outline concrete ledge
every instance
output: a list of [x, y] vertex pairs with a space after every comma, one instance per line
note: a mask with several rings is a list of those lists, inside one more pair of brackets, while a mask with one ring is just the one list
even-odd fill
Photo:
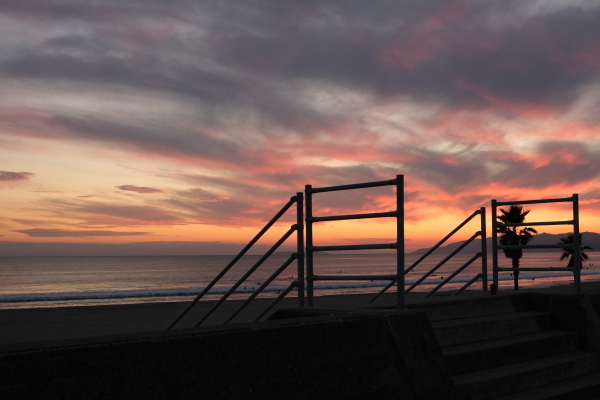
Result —
[[600, 294], [574, 293], [529, 293], [529, 301], [532, 309], [550, 312], [553, 314], [553, 322], [556, 327], [565, 330], [575, 331], [578, 335], [581, 348], [585, 350], [600, 351]]
[[106, 337], [74, 343], [52, 342], [5, 348], [0, 353], [0, 396], [3, 400], [28, 398], [61, 399], [192, 399], [263, 399], [283, 396], [298, 399], [451, 399], [453, 386], [425, 314], [418, 310], [399, 313], [365, 313], [317, 316], [220, 327]]

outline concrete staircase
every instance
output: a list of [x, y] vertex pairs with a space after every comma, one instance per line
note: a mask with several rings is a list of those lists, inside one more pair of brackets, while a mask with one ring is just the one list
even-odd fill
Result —
[[508, 400], [525, 399], [529, 400], [546, 399], [600, 399], [600, 353], [582, 350], [577, 332], [556, 329], [552, 313], [535, 311], [517, 296], [491, 296], [485, 299], [422, 305], [417, 307], [427, 313], [448, 366], [451, 370], [456, 390], [454, 399], [461, 400], [497, 399]]

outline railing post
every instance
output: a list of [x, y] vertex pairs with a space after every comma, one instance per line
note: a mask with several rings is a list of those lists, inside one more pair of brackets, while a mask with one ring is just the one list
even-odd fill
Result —
[[486, 212], [485, 207], [480, 207], [481, 225], [481, 252], [482, 272], [481, 276], [482, 280], [483, 292], [487, 292], [488, 288], [487, 277], [487, 254], [486, 231]]
[[313, 307], [313, 245], [312, 222], [312, 185], [305, 185], [305, 189], [306, 231], [306, 285], [307, 307]]
[[573, 250], [574, 284], [576, 293], [581, 291], [580, 283], [580, 279], [581, 257], [580, 258], [581, 245], [579, 235], [579, 215], [578, 198], [578, 194], [573, 194], [573, 229], [574, 233]]
[[396, 175], [397, 209], [397, 213], [396, 217], [397, 221], [397, 243], [396, 247], [397, 259], [397, 307], [398, 311], [404, 309], [405, 302], [404, 295], [405, 278], [404, 271], [405, 244], [404, 241], [404, 175]]
[[498, 266], [497, 231], [496, 225], [497, 221], [497, 202], [494, 198], [491, 201], [491, 216], [492, 238], [492, 256], [493, 278], [493, 282], [497, 291], [499, 290], [498, 281]]
[[304, 292], [305, 288], [304, 283], [304, 220], [303, 211], [304, 207], [303, 194], [302, 192], [296, 192], [297, 204], [297, 266], [298, 288], [297, 286], [298, 294], [298, 307], [304, 307]]

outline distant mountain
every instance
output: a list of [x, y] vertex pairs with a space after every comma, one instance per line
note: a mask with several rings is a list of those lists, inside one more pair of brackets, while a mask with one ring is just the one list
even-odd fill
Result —
[[[540, 233], [542, 234], [535, 235], [530, 244], [557, 244], [560, 242], [560, 238], [566, 237], [568, 233], [556, 234]], [[600, 234], [592, 232], [582, 232], [582, 240], [584, 244], [592, 247], [593, 251], [600, 251]], [[449, 254], [465, 242], [466, 241], [459, 241], [443, 246], [435, 250], [435, 254]], [[476, 239], [464, 248], [461, 252], [472, 253], [481, 251], [481, 239]], [[560, 252], [562, 249], [539, 249], [533, 248], [525, 251], [532, 252]], [[423, 248], [412, 252], [412, 254], [422, 254], [428, 251], [430, 248]], [[488, 253], [491, 253], [491, 236], [486, 239]]]

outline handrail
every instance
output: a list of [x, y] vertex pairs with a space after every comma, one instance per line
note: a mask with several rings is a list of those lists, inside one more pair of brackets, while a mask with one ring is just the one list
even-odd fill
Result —
[[[303, 192], [298, 192], [296, 196], [292, 196], [290, 199], [281, 209], [229, 263], [217, 275], [192, 301], [171, 323], [166, 329], [169, 330], [173, 328], [212, 288], [246, 253], [279, 219], [295, 202], [298, 205], [297, 210], [297, 224], [294, 225], [297, 232], [297, 245], [298, 277], [301, 283], [296, 285], [298, 288], [298, 294], [299, 306], [304, 306], [304, 259], [303, 218]], [[292, 234], [289, 230], [285, 239]], [[261, 263], [267, 258], [263, 256]], [[198, 325], [205, 319], [203, 319], [194, 326]], [[272, 250], [269, 254], [271, 256]]]
[[315, 217], [311, 217], [311, 222], [334, 221], [342, 220], [361, 219], [377, 218], [388, 217], [396, 217], [398, 212], [392, 211], [389, 212], [371, 213], [360, 214], [346, 215], [335, 216]]
[[313, 275], [313, 280], [336, 281], [343, 281], [364, 280], [385, 280], [396, 279], [396, 275]]
[[473, 262], [483, 254], [479, 253], [478, 253], [474, 256], [449, 276], [445, 279], [427, 294], [425, 297], [426, 298], [430, 297], [432, 295], [443, 286], [447, 283], [453, 278], [461, 272]]
[[311, 187], [309, 191], [312, 193], [320, 193], [334, 191], [348, 190], [366, 188], [394, 185], [398, 184], [398, 177], [403, 177], [403, 175], [397, 175], [396, 179], [381, 181], [354, 184], [334, 186], [329, 187], [313, 188]]
[[514, 249], [535, 248], [573, 248], [575, 244], [565, 244], [539, 245], [533, 244], [529, 245], [497, 245], [496, 248], [499, 249]]
[[527, 267], [523, 268], [519, 267], [520, 268], [514, 268], [498, 267], [497, 270], [500, 271], [524, 271], [528, 272], [539, 271], [551, 272], [556, 271], [567, 271], [572, 272], [574, 268], [566, 267], [555, 267], [539, 268]]
[[499, 227], [508, 227], [529, 226], [537, 226], [558, 225], [572, 225], [574, 221], [572, 220], [568, 220], [570, 221], [557, 221], [543, 222], [539, 222], [525, 223], [527, 222], [519, 223], [497, 223], [496, 226]]
[[298, 281], [293, 281], [292, 283], [269, 304], [252, 322], [256, 322], [259, 320], [288, 294], [294, 287], [298, 287], [299, 284]]
[[422, 256], [409, 267], [405, 272], [405, 274], [409, 272], [428, 256], [432, 253], [444, 243], [464, 226], [469, 222], [477, 215], [481, 214], [481, 210], [476, 210], [444, 238], [431, 248]]
[[419, 279], [405, 291], [405, 295], [406, 294], [428, 277], [434, 272], [438, 269], [455, 255], [461, 250], [469, 244], [476, 238], [482, 234], [479, 230], [470, 238], [461, 245], [446, 257], [428, 272]]
[[[572, 271], [574, 275], [574, 287], [576, 292], [580, 292], [580, 273], [581, 261], [580, 257], [579, 226], [579, 211], [578, 194], [574, 194], [571, 197], [563, 198], [514, 201], [506, 201], [500, 202], [494, 199], [491, 200], [492, 216], [492, 257], [493, 281], [496, 288], [498, 288], [498, 271], [561, 271], [565, 270]], [[528, 248], [573, 248], [573, 268], [560, 269], [551, 267], [547, 268], [502, 268], [498, 267], [498, 250], [509, 249], [525, 249]], [[574, 244], [563, 244], [541, 245], [532, 244], [522, 245], [499, 245], [497, 241], [498, 233], [498, 227], [539, 226], [546, 226], [550, 225], [573, 225]], [[573, 216], [572, 220], [564, 221], [548, 221], [525, 223], [500, 223], [497, 219], [497, 207], [505, 205], [539, 204], [544, 203], [555, 203], [558, 202], [572, 202], [572, 210]], [[514, 273], [515, 285], [515, 289], [518, 289], [518, 274]]]
[[511, 205], [532, 204], [550, 203], [559, 202], [568, 202], [573, 201], [573, 197], [568, 197], [568, 198], [546, 199], [531, 200], [515, 201], [510, 201], [500, 202], [493, 200], [496, 204], [496, 206]]
[[[481, 215], [481, 230], [453, 252], [404, 292], [405, 294], [409, 292], [434, 272], [478, 236], [481, 236], [481, 251], [479, 255], [482, 259], [482, 273], [477, 276], [483, 279], [483, 291], [487, 291], [487, 248], [485, 234], [486, 230], [485, 213], [485, 207], [481, 207], [480, 209], [475, 211], [469, 216], [447, 235], [435, 245], [426, 252], [410, 266], [404, 272], [405, 276], [426, 258], [469, 222], [477, 215]], [[367, 302], [371, 303], [381, 296], [391, 287], [396, 283], [396, 280], [390, 279], [391, 281]], [[464, 267], [454, 274], [450, 277], [453, 277], [465, 268]], [[476, 257], [468, 263], [472, 263]], [[449, 279], [443, 282], [447, 283]]]
[[203, 322], [226, 300], [248, 277], [284, 242], [291, 236], [293, 232], [297, 230], [297, 225], [292, 225], [290, 229], [256, 262], [219, 300], [214, 304], [212, 308], [207, 311], [193, 327], [197, 327]]
[[391, 249], [395, 249], [398, 247], [394, 242], [390, 244], [376, 244], [354, 245], [349, 245], [327, 246], [312, 246], [308, 247], [314, 252], [323, 251], [336, 251], [343, 250], [341, 251], [356, 250]]
[[459, 294], [466, 289], [472, 284], [479, 279], [482, 278], [482, 273], [478, 274], [474, 277], [462, 287], [453, 294], [453, 295], [457, 295]]
[[257, 289], [252, 293], [252, 295], [241, 304], [223, 323], [223, 324], [227, 324], [236, 316], [259, 294], [276, 278], [297, 258], [297, 254], [293, 253], [267, 280]]

